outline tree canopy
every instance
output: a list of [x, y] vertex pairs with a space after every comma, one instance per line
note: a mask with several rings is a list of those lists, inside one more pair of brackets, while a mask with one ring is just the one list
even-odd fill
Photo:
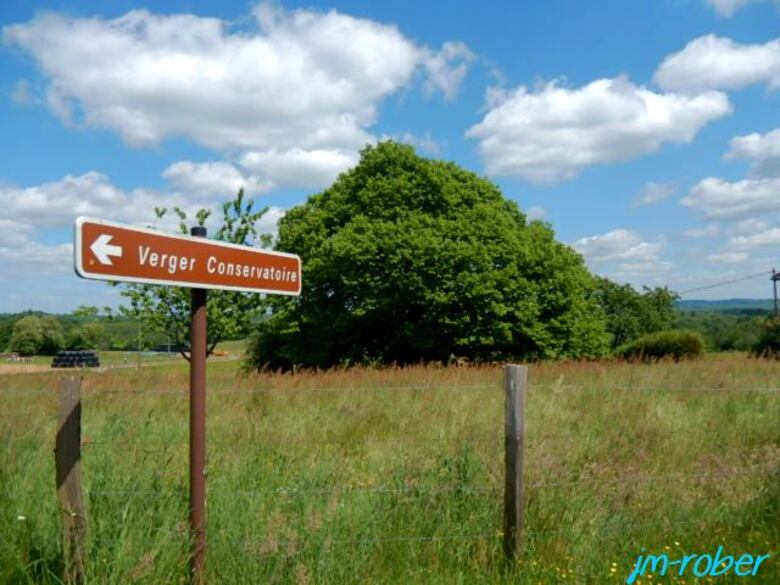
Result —
[[13, 325], [11, 337], [9, 343], [9, 349], [24, 356], [39, 355], [52, 355], [63, 348], [65, 341], [62, 326], [55, 317], [46, 315], [29, 315], [20, 319]]
[[597, 300], [607, 318], [607, 329], [611, 336], [611, 344], [613, 349], [647, 334], [670, 329], [674, 322], [677, 313], [675, 303], [678, 298], [677, 294], [665, 287], [651, 289], [646, 287], [640, 294], [631, 285], [625, 284], [621, 285], [605, 278], [598, 277]]
[[253, 366], [289, 367], [293, 364], [327, 367], [340, 363], [446, 361], [452, 357], [488, 360], [599, 356], [608, 348], [604, 318], [595, 298], [595, 283], [577, 252], [556, 240], [549, 224], [528, 220], [515, 203], [505, 198], [495, 184], [451, 163], [420, 158], [410, 146], [385, 142], [364, 148], [358, 166], [340, 176], [332, 186], [289, 211], [280, 222], [277, 249], [298, 254], [303, 260], [303, 290], [299, 299], [273, 298], [273, 316], [261, 324], [249, 350]]

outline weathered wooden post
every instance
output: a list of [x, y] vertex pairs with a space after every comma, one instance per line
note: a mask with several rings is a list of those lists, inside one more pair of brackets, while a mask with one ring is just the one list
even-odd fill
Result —
[[65, 563], [64, 581], [69, 584], [79, 584], [84, 582], [84, 556], [87, 527], [86, 515], [82, 491], [80, 462], [81, 458], [81, 410], [80, 393], [82, 380], [80, 376], [67, 376], [62, 379], [59, 406], [58, 428], [55, 449], [56, 485], [63, 526], [63, 551]]
[[523, 454], [525, 393], [527, 380], [527, 370], [526, 366], [508, 365], [504, 367], [505, 375], [505, 486], [504, 509], [504, 550], [508, 559], [515, 559], [518, 555], [523, 522]]

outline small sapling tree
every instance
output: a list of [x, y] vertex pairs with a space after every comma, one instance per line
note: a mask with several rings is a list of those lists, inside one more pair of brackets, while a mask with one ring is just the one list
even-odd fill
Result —
[[[189, 345], [190, 301], [190, 288], [121, 283], [122, 295], [128, 299], [130, 305], [123, 307], [123, 314], [140, 320], [145, 330], [157, 332], [168, 337], [185, 358], [190, 359], [186, 349]], [[262, 295], [230, 291], [210, 290], [208, 297], [208, 337], [208, 356], [221, 340], [241, 338], [247, 336], [253, 324], [263, 312], [265, 301]], [[245, 198], [242, 188], [233, 200], [222, 204], [222, 221], [212, 239], [247, 246], [270, 247], [272, 239], [270, 235], [261, 233], [257, 225], [269, 207], [254, 211], [254, 200]], [[175, 206], [173, 210], [179, 221], [179, 232], [188, 236], [189, 230], [187, 213]], [[197, 225], [204, 226], [211, 214], [211, 210], [201, 209], [194, 216]], [[157, 206], [154, 211], [158, 220], [163, 218], [168, 210]]]

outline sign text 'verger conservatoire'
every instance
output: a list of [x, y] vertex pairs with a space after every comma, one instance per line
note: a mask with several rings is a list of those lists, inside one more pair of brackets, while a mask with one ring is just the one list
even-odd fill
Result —
[[[220, 261], [217, 257], [211, 255], [206, 262], [206, 269], [208, 273], [213, 274], [242, 277], [248, 279], [256, 279], [293, 282], [297, 281], [297, 273], [283, 268], [277, 268]], [[172, 275], [178, 272], [192, 272], [195, 268], [197, 261], [196, 257], [178, 256], [172, 254], [158, 253], [152, 251], [150, 246], [138, 246], [138, 259], [141, 266], [147, 265], [156, 268], [158, 267]]]

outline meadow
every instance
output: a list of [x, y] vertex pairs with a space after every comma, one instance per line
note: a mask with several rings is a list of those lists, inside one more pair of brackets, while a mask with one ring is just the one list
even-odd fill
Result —
[[[730, 352], [687, 363], [558, 362], [530, 365], [526, 414], [525, 489], [526, 512], [520, 559], [508, 564], [502, 551], [504, 393], [501, 367], [418, 367], [276, 374], [243, 374], [235, 360], [208, 364], [208, 574], [210, 583], [361, 584], [615, 584], [625, 582], [638, 553], [714, 553], [719, 545], [731, 553], [773, 554], [757, 576], [639, 578], [636, 583], [779, 583], [780, 574], [780, 364]], [[87, 564], [88, 583], [187, 583], [188, 405], [186, 364], [180, 362], [138, 369], [126, 368], [84, 373], [82, 466], [89, 523]], [[53, 450], [60, 371], [0, 377], [0, 583], [58, 583], [61, 566], [59, 514], [55, 491]]]

